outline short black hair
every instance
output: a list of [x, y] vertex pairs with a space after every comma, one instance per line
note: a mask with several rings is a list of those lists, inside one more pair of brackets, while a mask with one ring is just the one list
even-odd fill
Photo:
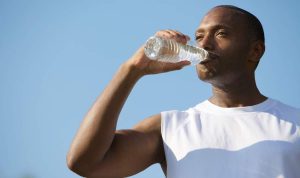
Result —
[[265, 40], [265, 39], [263, 27], [261, 23], [257, 17], [251, 13], [245, 10], [235, 6], [231, 5], [220, 5], [213, 8], [226, 8], [237, 11], [237, 12], [241, 13], [246, 16], [245, 17], [247, 21], [249, 28], [250, 32], [251, 30], [252, 35], [255, 39], [253, 40], [261, 40], [264, 44]]

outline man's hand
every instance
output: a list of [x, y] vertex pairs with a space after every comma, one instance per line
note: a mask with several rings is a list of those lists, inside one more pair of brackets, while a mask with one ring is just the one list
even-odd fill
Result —
[[[128, 62], [130, 65], [139, 71], [141, 75], [155, 74], [172, 71], [177, 70], [179, 70], [185, 66], [190, 64], [190, 62], [188, 61], [181, 61], [177, 63], [161, 62], [162, 61], [150, 60], [144, 53], [144, 46], [143, 46], [138, 49], [138, 50], [131, 58]], [[163, 31], [159, 31], [154, 35], [157, 36], [162, 37], [168, 39], [173, 39], [178, 42], [181, 43], [186, 44], [189, 39], [190, 39], [188, 36], [181, 33], [177, 31], [171, 30], [161, 30]]]

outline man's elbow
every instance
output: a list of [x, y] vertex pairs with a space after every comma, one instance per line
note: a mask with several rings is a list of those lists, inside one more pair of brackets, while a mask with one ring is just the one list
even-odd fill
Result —
[[70, 170], [83, 177], [89, 177], [91, 172], [91, 166], [87, 163], [86, 163], [83, 161], [79, 161], [78, 159], [74, 158], [74, 156], [70, 154], [68, 154], [66, 158], [67, 165]]

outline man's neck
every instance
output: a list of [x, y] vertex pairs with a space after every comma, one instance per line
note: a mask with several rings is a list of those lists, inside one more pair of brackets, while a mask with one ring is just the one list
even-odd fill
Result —
[[267, 99], [267, 97], [266, 97], [260, 93], [256, 85], [254, 77], [253, 78], [245, 80], [245, 78], [231, 83], [232, 84], [220, 85], [213, 85], [212, 89], [213, 95], [209, 100], [212, 103], [218, 106], [223, 107], [237, 107], [250, 106], [261, 103]]

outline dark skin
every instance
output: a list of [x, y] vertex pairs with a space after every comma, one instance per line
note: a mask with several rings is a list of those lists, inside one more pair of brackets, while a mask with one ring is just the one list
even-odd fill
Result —
[[[199, 78], [212, 84], [213, 96], [208, 100], [217, 105], [223, 107], [233, 107], [254, 105], [263, 101], [267, 98], [261, 95], [256, 85], [254, 72], [256, 64], [264, 53], [264, 43], [258, 40], [254, 40], [247, 32], [247, 25], [243, 21], [245, 17], [237, 12], [233, 10], [222, 8], [215, 8], [206, 15], [196, 33], [196, 38], [199, 45], [205, 49], [216, 54], [209, 62], [197, 66], [197, 71]], [[225, 13], [229, 11], [231, 13]]]
[[[70, 169], [82, 176], [92, 178], [96, 177], [115, 178], [126, 177], [137, 173], [156, 163], [160, 163], [164, 172], [166, 172], [167, 165], [166, 165], [160, 126], [161, 122], [161, 118], [160, 114], [153, 115], [137, 124], [134, 128], [127, 130], [116, 130], [116, 126], [118, 117], [125, 102], [132, 89], [141, 78], [148, 75], [178, 70], [189, 64], [188, 60], [177, 63], [166, 63], [149, 60], [144, 54], [142, 46], [132, 57], [121, 66], [109, 84], [95, 102], [85, 117], [73, 141], [67, 156], [67, 163]], [[244, 19], [236, 15], [237, 12], [226, 8], [214, 8], [205, 16], [196, 32], [196, 36], [199, 46], [213, 53], [209, 60], [197, 65], [197, 72], [200, 79], [212, 85], [213, 96], [208, 100], [217, 105], [223, 107], [228, 107], [247, 106], [257, 104], [267, 99], [259, 91], [256, 86], [254, 77], [255, 65], [262, 55], [264, 51], [264, 43], [250, 38], [244, 24]], [[163, 30], [156, 33], [157, 36], [173, 39], [184, 44], [189, 40], [189, 37], [177, 31], [171, 30]]]

